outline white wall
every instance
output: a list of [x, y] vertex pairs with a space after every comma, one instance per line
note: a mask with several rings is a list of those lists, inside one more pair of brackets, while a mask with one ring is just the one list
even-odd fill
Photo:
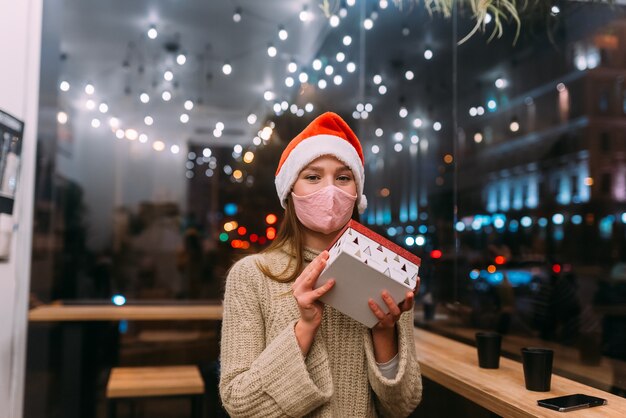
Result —
[[30, 275], [30, 263], [32, 224], [38, 98], [42, 0], [0, 0], [0, 61], [0, 108], [25, 122], [24, 144], [22, 150], [22, 165], [14, 213], [17, 223], [13, 236], [10, 263], [0, 263], [0, 418], [8, 417], [15, 418], [22, 416], [24, 387], [28, 294]]

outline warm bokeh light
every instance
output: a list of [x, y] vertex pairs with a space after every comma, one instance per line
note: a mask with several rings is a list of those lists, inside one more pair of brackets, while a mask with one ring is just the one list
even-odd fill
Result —
[[584, 184], [587, 186], [591, 186], [595, 183], [594, 182], [592, 177], [588, 177], [584, 179]]
[[237, 169], [238, 170], [234, 170], [232, 174], [234, 178], [238, 180], [242, 178], [243, 174], [241, 170]]
[[241, 236], [243, 236], [247, 233], [247, 229], [243, 226], [239, 226], [237, 229], [237, 233]]
[[226, 232], [229, 232], [235, 230], [237, 227], [238, 229], [238, 223], [235, 221], [232, 221], [225, 223], [223, 227]]
[[554, 264], [552, 267], [552, 271], [557, 274], [561, 272], [561, 265], [557, 264]]
[[265, 221], [267, 224], [272, 225], [276, 223], [277, 221], [277, 217], [275, 214], [271, 214], [271, 213], [266, 216]]
[[496, 271], [497, 270], [495, 265], [490, 265], [487, 267], [487, 271], [490, 273], [495, 273]]
[[495, 262], [497, 265], [501, 265], [505, 263], [506, 262], [506, 258], [503, 256], [499, 255], [495, 257]]
[[243, 161], [246, 163], [251, 163], [254, 159], [254, 153], [250, 151], [248, 151], [244, 154], [243, 159]]
[[153, 145], [152, 144], [154, 150], [158, 151], [162, 151], [165, 149], [165, 145], [162, 141], [158, 141], [158, 140], [154, 142]]
[[266, 235], [267, 239], [272, 240], [276, 237], [276, 229], [273, 227], [268, 227], [266, 230]]
[[380, 191], [380, 196], [383, 197], [388, 197], [390, 194], [390, 190], [387, 188], [382, 188]]
[[453, 156], [450, 154], [446, 154], [444, 157], [444, 162], [447, 164], [451, 164], [453, 161]]
[[442, 251], [437, 249], [433, 250], [432, 250], [430, 254], [432, 259], [438, 259], [442, 257]]

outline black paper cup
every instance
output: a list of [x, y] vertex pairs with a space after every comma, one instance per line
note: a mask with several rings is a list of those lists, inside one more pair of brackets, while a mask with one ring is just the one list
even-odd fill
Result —
[[545, 392], [550, 390], [553, 360], [553, 350], [545, 348], [531, 347], [521, 348], [526, 389], [533, 391]]
[[478, 355], [478, 359], [479, 367], [489, 369], [495, 369], [499, 368], [499, 364], [501, 349], [501, 335], [494, 332], [477, 332], [475, 336]]

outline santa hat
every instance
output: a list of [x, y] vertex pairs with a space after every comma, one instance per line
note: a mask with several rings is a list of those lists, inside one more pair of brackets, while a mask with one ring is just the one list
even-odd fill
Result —
[[344, 120], [336, 114], [331, 112], [326, 112], [315, 119], [299, 134], [291, 140], [283, 152], [277, 168], [275, 182], [277, 191], [282, 207], [286, 208], [286, 201], [301, 170], [314, 160], [325, 155], [332, 155], [344, 163], [351, 169], [354, 176], [357, 188], [357, 205], [359, 213], [363, 213], [367, 206], [367, 200], [363, 193], [364, 179], [364, 159], [361, 145], [357, 137]]

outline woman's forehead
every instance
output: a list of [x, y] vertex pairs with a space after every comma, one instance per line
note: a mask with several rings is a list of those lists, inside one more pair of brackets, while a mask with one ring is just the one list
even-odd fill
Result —
[[332, 155], [324, 155], [315, 159], [305, 166], [305, 169], [317, 168], [319, 169], [324, 168], [341, 169], [346, 168], [344, 169], [351, 170], [344, 162], [340, 160], [336, 157]]

